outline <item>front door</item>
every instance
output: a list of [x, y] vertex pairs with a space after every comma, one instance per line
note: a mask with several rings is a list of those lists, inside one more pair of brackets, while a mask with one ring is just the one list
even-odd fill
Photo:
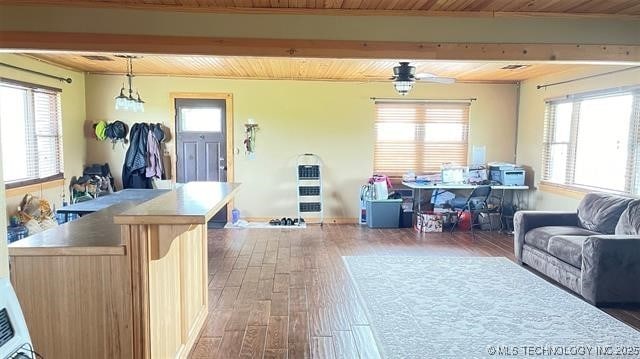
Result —
[[[226, 108], [224, 99], [175, 99], [176, 119], [176, 129], [177, 163], [176, 167], [178, 183], [185, 183], [193, 181], [227, 181], [226, 174], [227, 169], [226, 160]], [[225, 223], [227, 219], [227, 210], [226, 205], [211, 221], [219, 223]]]

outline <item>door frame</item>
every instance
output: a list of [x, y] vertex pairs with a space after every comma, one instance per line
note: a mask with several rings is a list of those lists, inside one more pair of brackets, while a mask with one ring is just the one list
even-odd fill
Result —
[[[191, 99], [214, 100], [225, 100], [225, 128], [226, 154], [225, 163], [227, 167], [226, 182], [234, 182], [234, 145], [233, 102], [233, 97], [232, 93], [190, 92], [170, 92], [170, 102], [171, 106], [170, 111], [172, 121], [171, 126], [173, 136], [172, 140], [174, 144], [170, 153], [172, 157], [172, 163], [171, 176], [174, 183], [177, 181], [177, 135], [176, 120], [175, 99]], [[231, 218], [231, 210], [227, 210], [227, 217], [229, 221]], [[228, 208], [233, 208], [233, 198], [228, 204]]]

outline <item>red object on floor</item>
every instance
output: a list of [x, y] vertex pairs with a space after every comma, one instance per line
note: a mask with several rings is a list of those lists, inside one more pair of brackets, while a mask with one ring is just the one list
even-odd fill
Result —
[[467, 211], [465, 211], [460, 214], [459, 224], [458, 222], [457, 229], [467, 231], [471, 230], [471, 214]]

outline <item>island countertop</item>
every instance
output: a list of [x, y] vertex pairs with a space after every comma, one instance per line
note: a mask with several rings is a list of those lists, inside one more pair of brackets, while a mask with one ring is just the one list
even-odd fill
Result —
[[58, 226], [24, 238], [9, 244], [9, 256], [36, 256], [41, 255], [45, 256], [58, 255], [125, 255], [125, 249], [121, 240], [121, 227], [113, 222], [113, 215], [136, 206], [137, 202], [123, 202]]
[[9, 256], [90, 255], [124, 255], [126, 251], [121, 238], [121, 224], [204, 224], [229, 201], [240, 185], [235, 183], [213, 182], [191, 182], [173, 190], [148, 190], [158, 192], [157, 196], [147, 201], [125, 201], [59, 226], [9, 244]]
[[122, 212], [114, 216], [115, 223], [120, 224], [204, 224], [214, 216], [233, 196], [240, 186], [240, 183], [212, 182], [190, 182], [170, 192]]

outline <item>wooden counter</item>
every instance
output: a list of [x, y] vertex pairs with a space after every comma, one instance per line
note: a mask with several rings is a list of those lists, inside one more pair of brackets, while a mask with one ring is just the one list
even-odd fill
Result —
[[163, 358], [186, 357], [195, 342], [207, 316], [207, 221], [233, 197], [239, 186], [231, 183], [193, 182], [142, 203], [121, 203], [42, 233], [13, 243], [9, 247], [12, 281], [20, 301], [35, 348], [46, 358]]

